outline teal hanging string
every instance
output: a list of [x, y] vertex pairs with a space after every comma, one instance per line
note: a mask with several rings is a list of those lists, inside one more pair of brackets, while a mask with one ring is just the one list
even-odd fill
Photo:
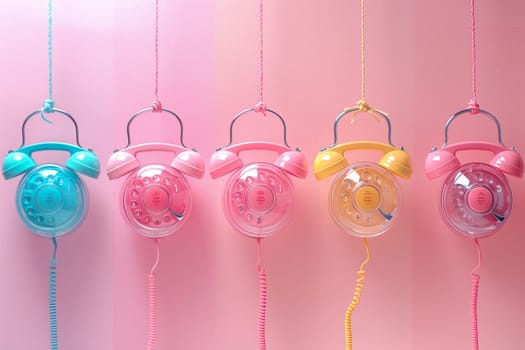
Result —
[[50, 338], [51, 350], [58, 350], [58, 342], [57, 319], [56, 294], [56, 271], [58, 263], [56, 258], [57, 248], [57, 242], [56, 237], [53, 237], [52, 240], [54, 246], [52, 259], [50, 260], [49, 271], [49, 306], [50, 328]]
[[53, 58], [52, 51], [52, 0], [48, 0], [48, 98], [44, 101], [43, 106], [41, 110], [41, 116], [43, 120], [49, 123], [53, 123], [48, 119], [46, 118], [45, 113], [52, 113], [54, 108], [55, 104], [53, 100], [53, 85], [52, 56]]

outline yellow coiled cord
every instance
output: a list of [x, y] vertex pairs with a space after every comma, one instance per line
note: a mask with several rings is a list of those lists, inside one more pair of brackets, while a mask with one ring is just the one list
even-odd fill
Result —
[[364, 243], [367, 255], [365, 260], [362, 263], [358, 272], [357, 271], [358, 278], [357, 278], [355, 290], [352, 302], [346, 311], [345, 316], [345, 324], [346, 346], [346, 350], [352, 350], [352, 340], [351, 321], [351, 317], [354, 310], [359, 303], [363, 286], [363, 283], [365, 279], [365, 265], [370, 261], [370, 255], [368, 243], [366, 238], [362, 238]]

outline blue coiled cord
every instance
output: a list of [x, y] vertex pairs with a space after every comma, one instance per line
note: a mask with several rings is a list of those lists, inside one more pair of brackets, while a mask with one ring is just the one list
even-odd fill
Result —
[[53, 237], [52, 240], [54, 246], [53, 255], [52, 259], [50, 260], [49, 271], [49, 305], [50, 327], [50, 338], [51, 350], [58, 350], [58, 343], [57, 320], [56, 293], [56, 271], [58, 263], [57, 258], [56, 260], [57, 244], [56, 237]]

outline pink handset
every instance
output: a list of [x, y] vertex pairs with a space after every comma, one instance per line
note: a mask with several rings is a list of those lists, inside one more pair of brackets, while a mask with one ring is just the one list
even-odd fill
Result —
[[[110, 179], [116, 179], [129, 174], [124, 184], [121, 199], [121, 203], [125, 217], [130, 226], [143, 235], [152, 238], [159, 238], [177, 232], [187, 220], [191, 211], [191, 195], [188, 183], [184, 175], [200, 178], [204, 173], [204, 162], [198, 151], [187, 148], [183, 142], [183, 126], [179, 117], [171, 111], [165, 109], [161, 110], [177, 119], [181, 128], [180, 145], [165, 143], [147, 143], [130, 146], [130, 125], [135, 118], [144, 113], [152, 111], [151, 107], [137, 113], [129, 120], [127, 128], [128, 142], [126, 147], [114, 153], [107, 162], [107, 174]], [[151, 164], [142, 166], [137, 158], [138, 153], [154, 151], [169, 152], [177, 155], [170, 164]]]
[[[209, 164], [210, 174], [213, 179], [232, 173], [224, 191], [224, 208], [226, 217], [232, 226], [243, 234], [254, 237], [267, 237], [283, 229], [290, 220], [293, 206], [293, 186], [287, 174], [300, 178], [305, 178], [307, 174], [307, 163], [303, 154], [297, 149], [291, 149], [286, 140], [286, 125], [283, 118], [279, 114], [267, 108], [266, 112], [278, 117], [283, 124], [284, 132], [284, 145], [268, 142], [248, 142], [232, 145], [232, 134], [235, 121], [243, 115], [257, 109], [251, 108], [242, 111], [233, 118], [230, 127], [230, 143], [223, 149], [218, 149], [212, 156]], [[280, 155], [273, 163], [261, 162], [256, 162], [244, 165], [239, 155], [242, 151], [273, 151]]]
[[[511, 212], [512, 206], [512, 192], [504, 174], [519, 177], [523, 175], [524, 167], [521, 155], [513, 148], [504, 147], [501, 137], [501, 127], [496, 117], [487, 111], [479, 110], [479, 113], [489, 117], [496, 123], [498, 131], [498, 144], [483, 142], [467, 142], [448, 144], [448, 129], [453, 120], [464, 113], [472, 113], [471, 109], [465, 109], [451, 116], [445, 125], [445, 142], [441, 148], [432, 150], [427, 156], [425, 163], [426, 175], [430, 180], [448, 174], [443, 184], [441, 196], [441, 214], [444, 220], [453, 231], [458, 232], [473, 238], [481, 238], [495, 233], [506, 221]], [[493, 157], [489, 163], [474, 162], [461, 165], [456, 156], [456, 152], [474, 150], [487, 151], [493, 153]]]

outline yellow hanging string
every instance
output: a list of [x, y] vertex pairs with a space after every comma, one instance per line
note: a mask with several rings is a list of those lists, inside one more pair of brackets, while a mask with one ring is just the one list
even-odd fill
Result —
[[366, 259], [362, 263], [358, 272], [357, 273], [358, 277], [356, 283], [354, 295], [351, 303], [349, 307], [347, 308], [345, 316], [345, 324], [346, 346], [346, 350], [352, 350], [352, 340], [351, 321], [351, 317], [354, 310], [359, 303], [365, 277], [365, 265], [370, 261], [370, 255], [368, 243], [367, 239], [363, 238], [364, 243], [366, 251]]
[[344, 108], [345, 111], [356, 109], [351, 118], [351, 123], [354, 122], [357, 115], [362, 112], [365, 112], [373, 116], [377, 121], [381, 121], [381, 116], [378, 114], [382, 114], [388, 116], [386, 113], [371, 106], [366, 102], [366, 75], [365, 52], [365, 0], [361, 0], [361, 95], [360, 100], [356, 102], [354, 106]]

